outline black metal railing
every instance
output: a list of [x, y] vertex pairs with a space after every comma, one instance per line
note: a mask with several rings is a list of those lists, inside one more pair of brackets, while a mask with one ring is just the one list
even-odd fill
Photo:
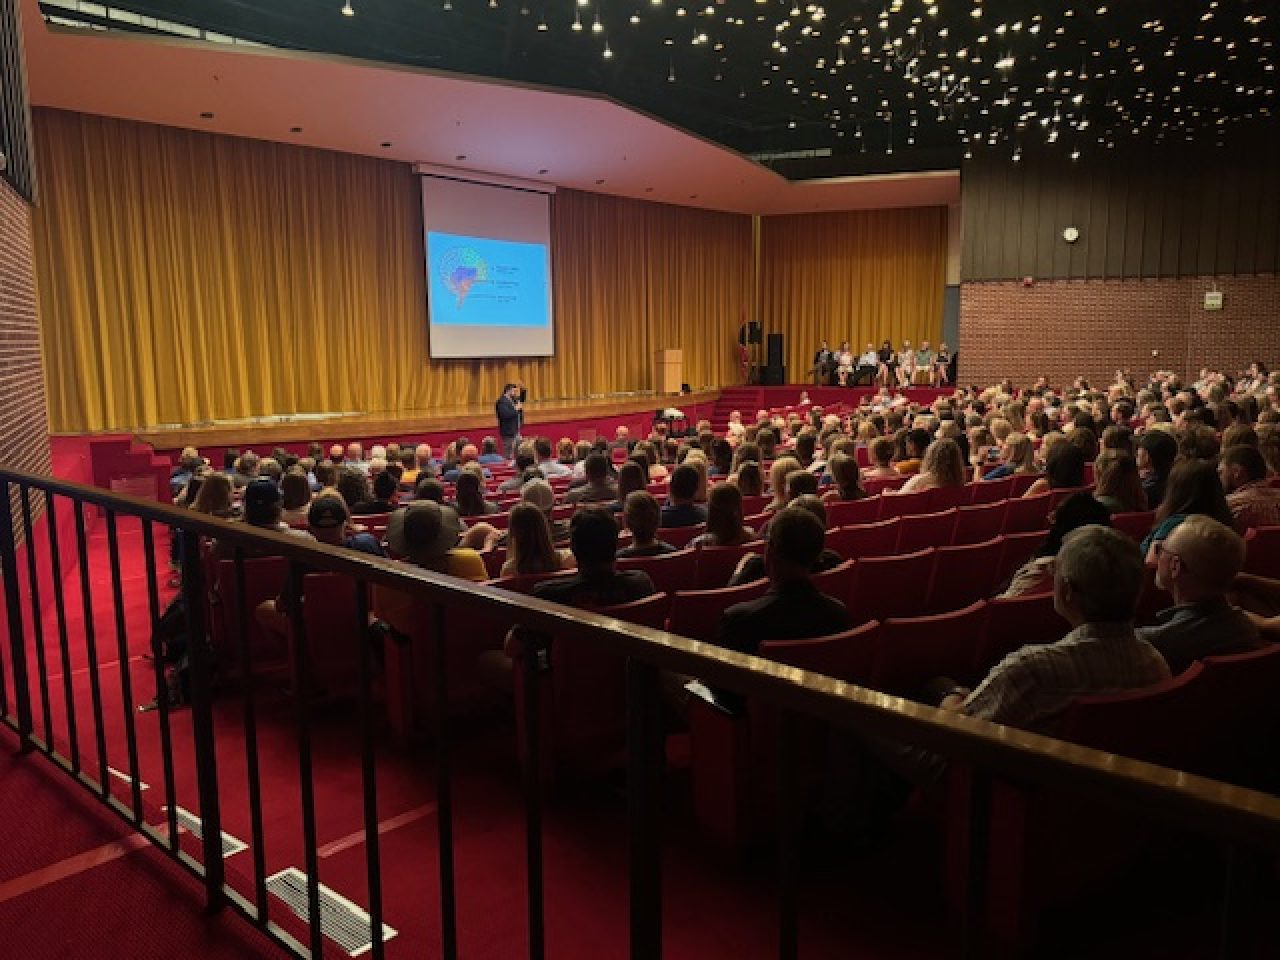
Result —
[[[693, 676], [775, 708], [779, 714], [778, 956], [798, 956], [798, 830], [792, 808], [797, 794], [792, 750], [803, 718], [816, 718], [839, 728], [922, 747], [972, 766], [965, 954], [979, 957], [992, 777], [998, 776], [1079, 795], [1223, 842], [1239, 852], [1280, 851], [1280, 798], [938, 710], [850, 684], [622, 621], [473, 584], [367, 555], [20, 471], [0, 469], [0, 548], [9, 643], [3, 721], [17, 733], [24, 752], [41, 752], [202, 881], [209, 908], [229, 905], [297, 956], [322, 957], [312, 707], [307, 629], [300, 604], [293, 604], [288, 679], [294, 695], [301, 826], [307, 881], [307, 942], [271, 919], [265, 862], [257, 691], [261, 670], [249, 641], [246, 572], [249, 557], [267, 551], [288, 563], [289, 591], [301, 598], [305, 573], [329, 572], [409, 593], [434, 626], [432, 741], [436, 795], [441, 954], [450, 959], [458, 954], [451, 750], [455, 740], [447, 706], [450, 689], [448, 611], [457, 606], [525, 627], [524, 795], [529, 957], [542, 958], [545, 950], [537, 649], [548, 637], [584, 638], [608, 646], [626, 661], [629, 956], [648, 959], [662, 956], [662, 670]], [[119, 530], [125, 518], [140, 521], [147, 610], [153, 638], [161, 621], [154, 524], [182, 532], [181, 571], [189, 637], [191, 718], [189, 745], [176, 740], [160, 649], [153, 650], [165, 822], [153, 827], [141, 794]], [[231, 554], [238, 591], [238, 663], [253, 865], [252, 891], [237, 891], [224, 875], [212, 655], [205, 642], [205, 575], [200, 542], [209, 537]], [[368, 643], [361, 642], [356, 689], [359, 723], [361, 799], [373, 957], [381, 959], [385, 879], [380, 858], [372, 658]], [[93, 726], [93, 755], [87, 765], [81, 755], [69, 620], [63, 588], [59, 518], [65, 508], [73, 511], [76, 557]], [[110, 792], [98, 647], [112, 626], [125, 724], [128, 803]], [[175, 757], [189, 746], [193, 758], [201, 828], [199, 857], [184, 849], [175, 784]], [[90, 510], [101, 510], [106, 532], [112, 611], [107, 621], [96, 621], [86, 522]], [[65, 714], [53, 711], [42, 615], [42, 582], [52, 585]], [[354, 636], [366, 636], [368, 606], [359, 588], [351, 626]], [[32, 501], [37, 492], [44, 498], [46, 537], [34, 536]], [[25, 533], [26, 562], [20, 565], [14, 519]], [[16, 485], [21, 511], [16, 519], [8, 495]], [[33, 688], [40, 702], [38, 729], [33, 714]], [[1223, 934], [1224, 953], [1236, 941]], [[1224, 915], [1237, 901], [1224, 897]], [[1228, 870], [1228, 893], [1237, 882]]]

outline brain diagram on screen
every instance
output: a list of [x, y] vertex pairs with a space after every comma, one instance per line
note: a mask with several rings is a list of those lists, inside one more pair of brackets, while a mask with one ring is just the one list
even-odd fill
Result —
[[440, 281], [454, 297], [456, 307], [462, 308], [473, 285], [489, 282], [489, 272], [487, 263], [472, 246], [455, 246], [446, 250], [442, 256], [438, 267]]

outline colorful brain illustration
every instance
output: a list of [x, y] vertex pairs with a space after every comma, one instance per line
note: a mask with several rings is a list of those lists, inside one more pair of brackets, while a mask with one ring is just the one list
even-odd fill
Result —
[[488, 266], [475, 249], [468, 247], [455, 247], [445, 252], [439, 262], [440, 277], [445, 287], [455, 296], [458, 308], [462, 306], [474, 284], [488, 282]]

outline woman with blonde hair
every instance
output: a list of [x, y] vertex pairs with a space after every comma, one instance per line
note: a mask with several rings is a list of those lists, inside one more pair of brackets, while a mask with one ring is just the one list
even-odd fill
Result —
[[992, 481], [1016, 474], [1037, 473], [1035, 465], [1034, 448], [1029, 436], [1024, 433], [1016, 431], [1008, 435], [1002, 448], [999, 466], [984, 473], [985, 463], [976, 463], [974, 470], [974, 481]]
[[1103, 449], [1095, 462], [1096, 478], [1095, 498], [1113, 514], [1147, 511], [1148, 506], [1136, 460], [1131, 456], [1117, 449]]
[[786, 477], [790, 472], [803, 470], [799, 461], [791, 456], [783, 456], [774, 461], [769, 471], [769, 492], [773, 498], [764, 511], [769, 512], [780, 509], [787, 504], [786, 485]]
[[553, 541], [550, 526], [544, 513], [537, 506], [530, 503], [519, 503], [511, 509], [507, 544], [508, 554], [499, 573], [504, 576], [553, 572], [574, 567], [573, 554], [568, 550], [555, 548]]
[[920, 471], [909, 479], [896, 493], [902, 494], [943, 487], [959, 487], [965, 485], [967, 478], [962, 454], [959, 445], [953, 440], [944, 438], [936, 440], [926, 448]]

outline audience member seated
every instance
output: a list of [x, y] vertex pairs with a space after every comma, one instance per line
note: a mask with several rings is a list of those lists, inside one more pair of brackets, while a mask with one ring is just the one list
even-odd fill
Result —
[[179, 462], [170, 475], [170, 493], [172, 497], [177, 498], [191, 478], [204, 464], [196, 448], [188, 446], [183, 449]]
[[669, 528], [695, 526], [706, 521], [706, 509], [695, 502], [700, 478], [699, 472], [694, 466], [687, 464], [680, 464], [672, 474], [668, 492], [669, 502], [661, 510], [660, 528]]
[[519, 446], [516, 453], [514, 475], [500, 483], [497, 489], [498, 493], [518, 492], [526, 481], [526, 475], [529, 470], [535, 470], [540, 477], [542, 472], [537, 470], [537, 464], [535, 452], [532, 444], [527, 441]]
[[286, 471], [281, 480], [282, 507], [281, 520], [292, 527], [302, 527], [307, 523], [309, 506], [312, 500], [312, 491], [305, 471], [299, 467], [294, 467]]
[[647, 573], [639, 570], [617, 570], [615, 564], [618, 529], [613, 517], [608, 511], [596, 506], [585, 506], [576, 513], [570, 522], [570, 540], [572, 552], [577, 564], [577, 574], [540, 582], [534, 586], [533, 595], [540, 599], [581, 607], [608, 607], [644, 598], [655, 593], [653, 584]]
[[617, 551], [618, 558], [655, 556], [675, 552], [676, 548], [667, 542], [657, 539], [661, 510], [657, 500], [645, 490], [636, 490], [628, 494], [624, 504], [623, 514], [625, 525], [632, 535], [631, 545]]
[[732, 483], [737, 487], [744, 497], [759, 497], [764, 495], [764, 478], [759, 463], [753, 460], [749, 460], [742, 463], [732, 479]]
[[1233, 521], [1214, 465], [1205, 460], [1193, 459], [1178, 462], [1169, 476], [1164, 499], [1156, 510], [1154, 527], [1141, 545], [1148, 562], [1155, 562], [1155, 544], [1167, 537], [1188, 515], [1203, 514], [1231, 527]]
[[455, 493], [454, 506], [459, 515], [465, 518], [489, 516], [500, 512], [497, 504], [486, 499], [484, 495], [485, 489], [484, 479], [479, 470], [473, 467], [462, 468], [455, 484]]
[[417, 500], [391, 514], [386, 533], [387, 544], [394, 555], [422, 568], [475, 582], [481, 582], [489, 578], [483, 561], [476, 550], [459, 545], [463, 530], [462, 521], [453, 509], [431, 500]]
[[756, 539], [756, 532], [744, 523], [741, 491], [734, 485], [725, 483], [718, 485], [711, 490], [708, 498], [706, 530], [691, 542], [691, 546], [702, 547], [737, 546]]
[[909, 478], [899, 490], [887, 492], [904, 494], [924, 490], [949, 487], [963, 487], [967, 479], [964, 461], [959, 445], [953, 440], [944, 438], [936, 440], [926, 448], [919, 472]]
[[496, 439], [491, 436], [487, 436], [482, 439], [481, 452], [477, 458], [477, 462], [485, 466], [503, 464], [507, 461], [498, 450]]
[[1150, 429], [1138, 438], [1136, 446], [1136, 458], [1148, 504], [1148, 509], [1156, 508], [1163, 500], [1166, 485], [1178, 454], [1177, 440], [1166, 430]]
[[1143, 555], [1129, 537], [1111, 528], [1091, 524], [1071, 532], [1064, 540], [1055, 569], [1054, 607], [1073, 629], [1056, 643], [1028, 645], [1004, 658], [972, 692], [956, 687], [941, 701], [941, 707], [999, 723], [1047, 732], [1075, 697], [1148, 687], [1171, 677], [1169, 667], [1157, 649], [1136, 634], [1133, 620], [1144, 578]]
[[633, 460], [629, 460], [618, 467], [617, 499], [609, 505], [609, 509], [616, 514], [621, 514], [627, 497], [636, 490], [644, 491], [647, 485], [646, 474], [646, 468]]
[[802, 469], [798, 460], [789, 456], [782, 456], [773, 461], [769, 469], [769, 492], [773, 497], [765, 508], [766, 513], [780, 509], [787, 504], [786, 485], [786, 478], [792, 473]]
[[1034, 447], [1029, 436], [1023, 432], [1014, 431], [1008, 435], [999, 450], [999, 464], [991, 469], [985, 451], [979, 449], [975, 465], [974, 480], [994, 480], [1015, 474], [1036, 473]]
[[545, 437], [538, 437], [534, 443], [534, 448], [537, 459], [537, 465], [544, 478], [549, 479], [556, 477], [570, 477], [573, 469], [554, 458], [552, 445], [550, 439]]
[[646, 440], [636, 444], [632, 451], [632, 458], [645, 467], [647, 475], [647, 482], [655, 482], [667, 479], [669, 474], [667, 468], [660, 462], [658, 450], [653, 444]]
[[864, 470], [863, 474], [865, 479], [887, 479], [896, 478], [901, 475], [892, 467], [892, 460], [894, 452], [894, 442], [890, 437], [880, 436], [872, 440], [869, 446], [869, 453], [872, 465]]
[[1245, 561], [1244, 539], [1229, 527], [1205, 515], [1190, 516], [1156, 545], [1156, 585], [1172, 595], [1175, 606], [1160, 612], [1155, 625], [1138, 629], [1138, 635], [1161, 651], [1174, 675], [1181, 673], [1194, 661], [1208, 656], [1238, 653], [1256, 648], [1260, 644], [1258, 628], [1243, 611], [1227, 602], [1227, 593]]
[[1081, 447], [1065, 439], [1054, 444], [1047, 456], [1044, 476], [1034, 482], [1024, 493], [1025, 497], [1037, 496], [1055, 489], [1072, 489], [1084, 486], [1084, 472], [1086, 457]]
[[585, 484], [569, 491], [564, 499], [569, 503], [609, 503], [618, 500], [618, 489], [616, 484], [609, 479], [610, 464], [608, 457], [601, 453], [590, 453], [584, 461], [584, 470]]
[[1107, 449], [1103, 448], [1095, 464], [1095, 498], [1112, 513], [1145, 512], [1148, 506], [1139, 470], [1135, 458], [1119, 449]]
[[[737, 586], [764, 578], [767, 574], [765, 557], [759, 554], [749, 553], [742, 558], [729, 581], [729, 586]], [[827, 523], [826, 509], [821, 499], [814, 495], [801, 495], [787, 506], [803, 509], [811, 512], [825, 530]], [[821, 573], [842, 563], [845, 559], [833, 550], [824, 546], [810, 569], [810, 573]]]
[[398, 496], [398, 481], [394, 475], [384, 470], [374, 474], [372, 483], [373, 493], [372, 498], [354, 505], [351, 509], [352, 514], [358, 516], [365, 515], [388, 514], [396, 508]]
[[1050, 532], [1045, 542], [1035, 556], [1020, 567], [1014, 574], [1008, 586], [999, 596], [1003, 598], [1049, 593], [1053, 588], [1055, 562], [1065, 537], [1076, 529], [1089, 525], [1110, 526], [1110, 512], [1107, 507], [1084, 491], [1070, 496], [1054, 509], [1050, 522]]
[[1226, 448], [1220, 459], [1218, 473], [1235, 529], [1242, 534], [1252, 527], [1280, 525], [1280, 488], [1271, 487], [1267, 480], [1267, 464], [1257, 447], [1241, 444]]
[[733, 447], [726, 438], [716, 438], [711, 445], [711, 458], [712, 462], [708, 472], [710, 477], [719, 478], [727, 478], [733, 471], [733, 458], [734, 452]]
[[833, 488], [822, 497], [826, 503], [857, 500], [865, 498], [868, 494], [862, 483], [861, 472], [854, 457], [842, 452], [834, 454], [828, 462], [827, 467], [833, 482]]
[[545, 573], [574, 567], [574, 561], [570, 550], [558, 548], [554, 545], [547, 517], [538, 507], [528, 503], [520, 503], [511, 509], [507, 543], [507, 557], [501, 568], [501, 576]]
[[915, 428], [905, 432], [904, 439], [903, 456], [899, 457], [894, 467], [898, 475], [911, 476], [917, 473], [921, 468], [923, 457], [931, 439], [928, 431], [921, 428]]
[[[763, 641], [809, 639], [843, 631], [850, 626], [848, 612], [843, 603], [820, 592], [811, 582], [810, 574], [824, 548], [825, 528], [812, 512], [799, 505], [781, 509], [775, 518], [763, 561], [769, 581], [769, 590], [760, 598], [731, 606], [723, 612], [714, 643], [738, 652], [755, 655]], [[715, 698], [729, 709], [736, 709], [742, 701], [734, 695], [718, 692]]]

